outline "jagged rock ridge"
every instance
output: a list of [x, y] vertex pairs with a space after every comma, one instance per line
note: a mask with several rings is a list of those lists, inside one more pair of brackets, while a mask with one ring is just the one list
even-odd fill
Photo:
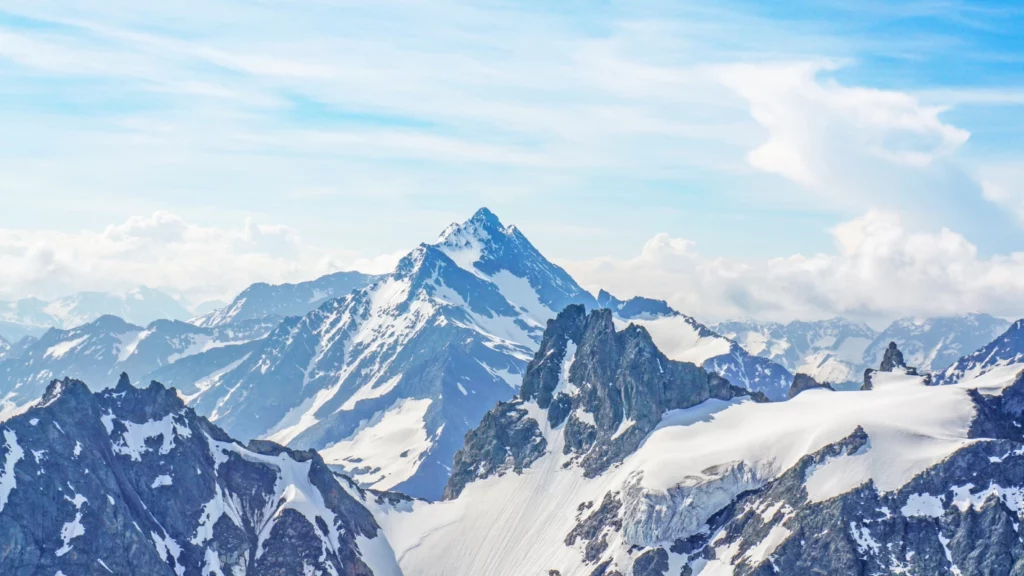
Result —
[[376, 506], [377, 497], [363, 492], [345, 478], [334, 475], [315, 452], [294, 451], [260, 440], [243, 447], [182, 403], [174, 391], [155, 382], [145, 389], [134, 388], [123, 375], [117, 387], [93, 394], [78, 380], [53, 381], [37, 407], [0, 425], [3, 439], [0, 452], [0, 535], [5, 543], [0, 555], [0, 573], [15, 575], [42, 574], [266, 574], [400, 575], [394, 556], [367, 506]]
[[640, 442], [653, 430], [667, 411], [692, 407], [712, 398], [726, 400], [752, 394], [693, 364], [669, 360], [656, 346], [645, 329], [632, 324], [617, 332], [610, 309], [587, 311], [577, 304], [566, 309], [549, 322], [539, 349], [527, 368], [517, 400], [500, 404], [485, 416], [483, 424], [466, 436], [466, 446], [456, 454], [453, 472], [445, 491], [445, 499], [457, 497], [468, 482], [512, 470], [519, 472], [545, 453], [548, 447], [536, 411], [544, 418], [543, 425], [563, 436], [565, 454], [573, 454], [587, 477], [595, 477], [636, 450]]

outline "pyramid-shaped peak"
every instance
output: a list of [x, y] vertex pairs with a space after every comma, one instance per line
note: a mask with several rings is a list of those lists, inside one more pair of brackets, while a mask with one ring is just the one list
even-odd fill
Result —
[[485, 224], [503, 229], [504, 227], [496, 214], [486, 207], [480, 207], [468, 221], [478, 223]]
[[454, 245], [465, 244], [474, 240], [479, 241], [492, 241], [496, 238], [506, 235], [512, 229], [505, 227], [497, 216], [486, 207], [482, 207], [474, 213], [472, 217], [464, 222], [451, 224], [442, 232], [438, 239], [438, 244], [447, 245]]

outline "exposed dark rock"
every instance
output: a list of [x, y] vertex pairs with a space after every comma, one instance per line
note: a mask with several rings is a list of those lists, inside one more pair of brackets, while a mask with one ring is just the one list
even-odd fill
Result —
[[455, 498], [459, 495], [467, 483], [475, 478], [502, 474], [510, 470], [520, 472], [543, 454], [548, 446], [540, 431], [538, 422], [529, 417], [520, 400], [503, 402], [485, 415], [479, 427], [467, 433], [464, 447], [456, 453], [452, 473], [444, 494], [445, 499]]
[[[890, 342], [884, 354], [878, 370], [869, 368], [864, 371], [864, 382], [860, 390], [869, 390], [873, 389], [872, 375], [878, 372], [889, 372], [898, 371], [915, 376], [919, 375], [916, 368], [906, 366], [902, 352], [898, 348], [896, 342]], [[925, 375], [925, 384], [931, 384], [931, 374]]]
[[643, 553], [633, 562], [632, 572], [633, 576], [664, 576], [669, 568], [668, 553], [662, 548], [654, 548]]
[[486, 415], [478, 428], [467, 434], [465, 445], [456, 455], [452, 474], [445, 492], [445, 499], [455, 498], [470, 480], [511, 471], [519, 472], [545, 453], [547, 443], [536, 420], [528, 415], [526, 404], [533, 403], [546, 414], [546, 423], [557, 433], [564, 434], [566, 454], [577, 454], [587, 476], [595, 476], [634, 451], [659, 422], [666, 411], [691, 407], [712, 398], [727, 400], [741, 396], [750, 396], [759, 401], [767, 401], [764, 395], [733, 386], [724, 379], [690, 363], [672, 361], [659, 351], [645, 328], [633, 325], [616, 332], [610, 311], [605, 309], [587, 313], [583, 305], [570, 305], [554, 319], [549, 321], [539, 348], [525, 373], [519, 399], [498, 405]]
[[822, 388], [832, 391], [833, 389], [828, 383], [819, 383], [812, 377], [806, 374], [800, 373], [795, 374], [793, 382], [788, 393], [788, 398], [792, 398], [806, 390], [817, 388]]
[[[260, 575], [300, 574], [307, 570], [351, 576], [367, 576], [372, 572], [362, 559], [356, 538], [375, 538], [380, 527], [359, 499], [373, 498], [347, 482], [346, 489], [315, 452], [294, 451], [262, 440], [243, 447], [182, 403], [175, 391], [154, 382], [144, 389], [134, 388], [123, 374], [116, 387], [93, 395], [82, 381], [67, 379], [50, 382], [38, 406], [0, 425], [0, 485], [12, 487], [0, 507], [0, 574], [146, 574], [159, 575], [229, 573]], [[312, 504], [299, 510], [289, 504], [280, 479], [285, 475]]]
[[879, 370], [885, 372], [891, 372], [896, 368], [906, 368], [903, 355], [899, 350], [895, 342], [890, 342], [883, 356]]

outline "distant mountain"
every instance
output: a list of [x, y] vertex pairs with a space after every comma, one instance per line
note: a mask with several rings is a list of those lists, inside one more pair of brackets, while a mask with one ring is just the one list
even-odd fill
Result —
[[189, 322], [202, 327], [214, 327], [245, 320], [270, 317], [302, 316], [317, 308], [327, 300], [345, 295], [354, 290], [369, 285], [380, 277], [354, 272], [336, 272], [311, 281], [294, 284], [273, 285], [265, 283], [257, 283], [250, 286], [243, 291], [228, 305], [208, 312]]
[[1, 574], [128, 574], [164, 576], [244, 574], [251, 575], [333, 574], [339, 576], [402, 576], [393, 552], [370, 510], [401, 499], [363, 492], [343, 476], [335, 476], [316, 453], [294, 451], [261, 440], [242, 445], [184, 405], [174, 392], [156, 383], [138, 390], [123, 377], [115, 388], [93, 394], [80, 381], [62, 380], [49, 385], [39, 406], [0, 425], [0, 530], [4, 543], [0, 564]]
[[924, 373], [942, 370], [962, 356], [987, 344], [1008, 327], [1010, 322], [984, 314], [967, 315], [924, 319], [903, 318], [895, 321], [881, 332], [876, 332], [866, 325], [839, 318], [815, 322], [796, 321], [786, 324], [750, 320], [722, 322], [713, 326], [715, 331], [736, 341], [749, 353], [775, 361], [792, 372], [810, 375], [817, 381], [858, 387], [865, 369], [877, 364], [890, 342], [896, 342], [905, 355], [907, 364], [915, 366]]
[[0, 335], [0, 363], [7, 357], [10, 352], [11, 344]]
[[51, 301], [29, 298], [0, 303], [0, 334], [12, 342], [26, 335], [40, 336], [50, 327], [66, 329], [82, 325], [105, 315], [117, 316], [130, 323], [145, 325], [157, 319], [184, 320], [190, 318], [190, 313], [177, 300], [158, 290], [143, 287], [123, 294], [96, 292], [83, 292]]
[[[326, 302], [301, 318], [288, 319], [226, 369], [204, 372], [211, 365], [223, 366], [227, 358], [206, 362], [215, 350], [159, 371], [158, 377], [177, 386], [191, 406], [239, 438], [265, 437], [296, 447], [321, 449], [327, 462], [344, 470], [367, 487], [399, 490], [418, 497], [439, 498], [448, 478], [452, 457], [465, 435], [496, 402], [510, 399], [520, 385], [522, 372], [540, 341], [546, 322], [571, 303], [596, 308], [599, 302], [559, 267], [547, 260], [515, 226], [504, 226], [494, 214], [483, 208], [466, 222], [448, 227], [434, 244], [422, 244], [399, 262], [395, 271], [354, 292]], [[622, 301], [602, 292], [601, 304], [615, 310], [617, 323], [645, 325], [670, 358], [710, 366], [735, 382], [783, 399], [793, 378], [783, 367], [748, 354], [738, 346], [661, 302], [640, 298]]]
[[838, 391], [812, 386], [785, 402], [756, 402], [694, 365], [674, 362], [653, 346], [651, 336], [637, 325], [616, 330], [606, 310], [585, 314], [570, 307], [548, 325], [539, 350], [528, 365], [518, 397], [495, 406], [465, 438], [442, 502], [417, 502], [383, 513], [381, 523], [405, 576], [633, 575], [637, 576], [716, 575], [749, 576], [827, 574], [1017, 574], [1024, 550], [1018, 530], [1024, 509], [1020, 478], [1024, 475], [1024, 378], [1018, 367], [998, 367], [979, 379], [948, 386], [929, 386], [905, 366], [894, 349], [870, 376], [871, 390]]
[[203, 316], [229, 305], [229, 303], [221, 300], [206, 300], [192, 307], [192, 313], [196, 316]]
[[714, 325], [713, 329], [724, 336], [735, 340], [747, 351], [758, 356], [771, 359], [792, 372], [807, 374], [819, 382], [842, 383], [859, 383], [865, 366], [864, 359], [866, 349], [877, 336], [876, 332], [865, 324], [852, 322], [841, 318], [814, 322], [795, 321], [787, 324], [749, 320], [724, 322]]
[[935, 380], [936, 384], [951, 384], [966, 379], [976, 378], [993, 370], [1006, 366], [1020, 365], [1024, 369], [1024, 320], [1017, 320], [999, 337], [970, 354], [963, 357], [936, 376]]
[[[159, 320], [151, 323], [145, 328], [131, 324], [115, 316], [102, 316], [94, 321], [70, 330], [50, 329], [38, 340], [28, 340], [17, 344], [21, 349], [0, 362], [0, 418], [23, 411], [40, 397], [50, 381], [56, 378], [71, 377], [94, 382], [114, 382], [120, 372], [130, 372], [143, 377], [180, 359], [208, 350], [225, 347], [237, 351], [239, 345], [265, 336], [274, 326], [252, 322], [211, 329], [197, 327], [181, 321]], [[220, 366], [212, 365], [208, 371], [212, 371]]]
[[896, 342], [904, 354], [907, 364], [912, 365], [925, 372], [933, 372], [944, 370], [960, 358], [986, 345], [1005, 331], [1011, 325], [1008, 321], [985, 314], [974, 313], [961, 316], [940, 317], [925, 319], [901, 318], [882, 331], [865, 351], [865, 364], [871, 364], [881, 357], [889, 342]]

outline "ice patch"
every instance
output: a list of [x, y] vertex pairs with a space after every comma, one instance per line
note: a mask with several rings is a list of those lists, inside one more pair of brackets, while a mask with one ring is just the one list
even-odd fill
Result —
[[3, 468], [0, 472], [0, 511], [1, 513], [6, 505], [11, 492], [16, 488], [15, 467], [18, 462], [24, 457], [24, 450], [19, 446], [15, 432], [5, 428], [4, 433], [6, 452]]
[[[129, 456], [134, 461], [141, 461], [141, 455], [148, 451], [146, 440], [150, 438], [162, 437], [162, 444], [159, 450], [160, 454], [167, 455], [174, 447], [174, 441], [176, 437], [187, 438], [191, 437], [191, 431], [187, 424], [177, 422], [178, 414], [169, 414], [163, 418], [142, 423], [136, 423], [129, 421], [121, 421], [126, 429], [119, 440], [113, 444], [113, 451], [118, 454]], [[113, 416], [109, 414], [102, 417], [103, 422], [109, 433], [113, 432]]]
[[945, 508], [941, 499], [931, 494], [920, 494], [916, 493], [910, 495], [907, 500], [907, 504], [901, 508], [902, 515], [906, 517], [921, 517], [938, 518], [944, 515]]
[[61, 358], [69, 352], [85, 342], [90, 337], [87, 335], [81, 337], [60, 342], [48, 348], [43, 357], [55, 360]]

